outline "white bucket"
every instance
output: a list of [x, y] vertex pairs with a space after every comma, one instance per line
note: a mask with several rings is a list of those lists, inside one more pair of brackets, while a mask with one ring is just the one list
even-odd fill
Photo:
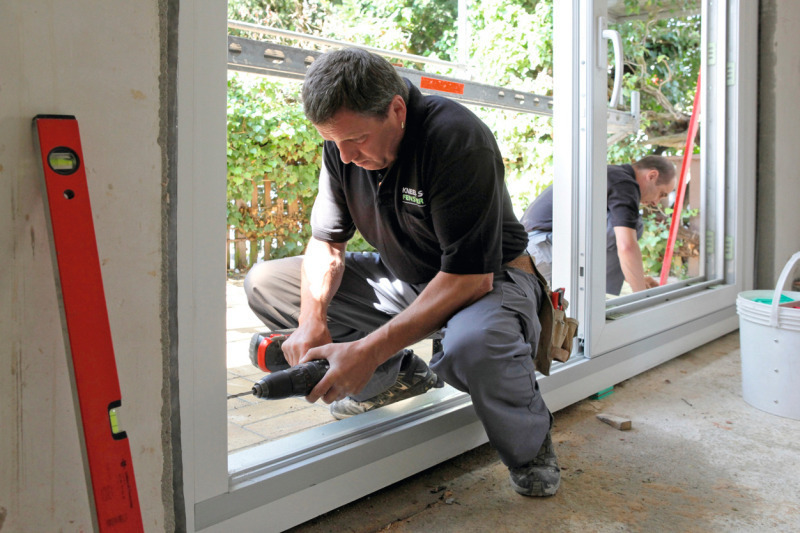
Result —
[[[800, 292], [782, 290], [793, 267], [800, 259], [800, 252], [793, 255], [783, 270], [774, 291], [758, 290], [741, 292], [737, 298], [737, 309], [740, 319], [740, 333], [743, 397], [747, 403], [763, 411], [780, 416], [800, 420], [800, 309], [780, 306], [779, 301], [782, 295], [796, 301], [800, 300]], [[754, 302], [753, 299], [770, 299], [771, 303]]]

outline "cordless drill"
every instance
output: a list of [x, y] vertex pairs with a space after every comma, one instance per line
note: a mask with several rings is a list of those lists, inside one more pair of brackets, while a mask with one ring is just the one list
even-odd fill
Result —
[[[296, 396], [307, 396], [318, 382], [322, 379], [329, 367], [327, 360], [314, 360], [291, 367], [284, 357], [281, 346], [288, 337], [290, 332], [278, 332], [276, 333], [260, 333], [254, 334], [251, 340], [249, 351], [251, 362], [257, 367], [268, 374], [252, 386], [252, 393], [255, 397], [266, 399], [281, 399]], [[235, 396], [241, 396], [248, 393], [243, 393]]]

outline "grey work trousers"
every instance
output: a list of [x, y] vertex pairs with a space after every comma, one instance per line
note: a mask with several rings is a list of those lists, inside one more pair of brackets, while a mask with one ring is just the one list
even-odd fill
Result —
[[[442, 351], [433, 355], [430, 366], [446, 383], [459, 390], [470, 394], [475, 410], [500, 458], [509, 467], [521, 466], [535, 457], [551, 425], [551, 416], [542, 398], [536, 379], [532, 353], [537, 344], [541, 328], [537, 314], [542, 297], [541, 289], [534, 276], [517, 269], [505, 268], [494, 276], [493, 290], [481, 299], [453, 315], [443, 329]], [[334, 342], [347, 342], [361, 338], [378, 328], [410, 305], [426, 286], [409, 284], [396, 279], [382, 263], [378, 254], [347, 252], [342, 282], [328, 309], [329, 328]], [[300, 308], [300, 273], [302, 256], [258, 263], [248, 274], [244, 285], [250, 306], [258, 317], [272, 330], [297, 327]], [[378, 368], [364, 390], [354, 399], [363, 400], [385, 390], [395, 382], [400, 368], [401, 354], [396, 354]]]

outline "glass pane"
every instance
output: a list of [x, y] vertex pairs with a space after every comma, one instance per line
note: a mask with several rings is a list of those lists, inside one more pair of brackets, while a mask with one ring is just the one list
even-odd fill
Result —
[[[610, 27], [620, 33], [624, 49], [623, 100], [630, 101], [632, 91], [639, 91], [641, 126], [637, 133], [618, 140], [609, 138], [608, 165], [624, 165], [621, 170], [635, 178], [641, 195], [639, 206], [632, 200], [609, 200], [610, 206], [625, 205], [637, 223], [633, 229], [641, 256], [642, 270], [637, 269], [636, 250], [625, 253], [617, 241], [632, 233], [626, 229], [614, 229], [610, 214], [607, 231], [608, 251], [606, 263], [607, 283], [606, 297], [610, 300], [622, 298], [620, 302], [608, 302], [609, 307], [641, 298], [625, 296], [645, 290], [664, 292], [664, 286], [681, 287], [705, 274], [704, 250], [701, 244], [703, 220], [711, 211], [703, 204], [706, 180], [701, 168], [700, 137], [692, 126], [699, 125], [699, 115], [694, 113], [701, 54], [701, 14], [696, 2], [653, 2], [646, 6], [617, 3], [609, 5]], [[663, 176], [669, 172], [662, 164], [674, 167], [675, 180], [671, 182]], [[613, 79], [617, 65], [609, 58], [609, 84]], [[680, 202], [680, 217], [675, 216], [676, 200]], [[687, 142], [690, 152], [684, 164]]]
[[[628, 269], [616, 267], [625, 279], [619, 294], [607, 286], [604, 294], [591, 293], [591, 312], [583, 317], [591, 330], [587, 335], [590, 358], [600, 355], [653, 334], [661, 328], [676, 327], [684, 313], [691, 315], [701, 309], [676, 311], [682, 298], [701, 293], [733, 281], [734, 236], [727, 233], [733, 226], [730, 207], [735, 201], [735, 191], [726, 186], [728, 171], [726, 159], [726, 111], [727, 77], [725, 55], [727, 6], [686, 2], [660, 2], [638, 5], [625, 2], [624, 8], [610, 6], [611, 27], [619, 31], [625, 46], [624, 97], [634, 88], [640, 89], [641, 127], [637, 135], [622, 139], [610, 137], [607, 164], [623, 165], [633, 163], [632, 167], [625, 167], [641, 192], [641, 204], [647, 203], [648, 183], [638, 171], [655, 169], [655, 180], [662, 172], [653, 161], [636, 169], [636, 162], [655, 155], [673, 163], [677, 177], [674, 190], [655, 206], [639, 205], [637, 216], [641, 233], [635, 241], [642, 258], [633, 262], [628, 255]], [[589, 263], [598, 271], [591, 274], [598, 288], [609, 275], [614, 258], [624, 265], [625, 256], [607, 245], [623, 242], [609, 215], [606, 221], [605, 249], [598, 253], [596, 228], [586, 229], [594, 255]], [[651, 288], [635, 287], [628, 278], [630, 265], [640, 263], [643, 275], [652, 277]], [[607, 209], [620, 199], [612, 200], [613, 187], [607, 194], [592, 196], [594, 206], [605, 200]], [[682, 215], [673, 228], [672, 219], [677, 202], [682, 205]], [[671, 317], [656, 318], [665, 306], [674, 308]], [[616, 65], [609, 60], [609, 92]], [[687, 140], [691, 157], [684, 159]], [[672, 260], [665, 261], [671, 247]], [[629, 224], [628, 235], [635, 234]]]
[[[308, 404], [302, 397], [272, 401], [259, 400], [246, 392], [265, 374], [251, 362], [251, 336], [266, 329], [247, 306], [242, 284], [247, 270], [256, 262], [301, 254], [310, 235], [308, 219], [316, 191], [321, 152], [321, 138], [303, 115], [299, 94], [300, 80], [289, 72], [293, 52], [275, 45], [263, 53], [272, 70], [268, 76], [230, 70], [228, 84], [228, 210], [229, 240], [227, 250], [228, 294], [228, 451], [235, 452], [335, 423], [325, 403]], [[394, 64], [456, 79], [479, 79], [482, 85], [510, 86], [509, 99], [513, 98], [510, 110], [467, 104], [494, 131], [506, 162], [506, 179], [516, 214], [520, 217], [530, 201], [552, 180], [552, 77], [552, 2], [540, 2], [533, 6], [520, 6], [507, 1], [507, 8], [531, 30], [534, 40], [512, 44], [515, 31], [492, 6], [471, 6], [469, 70], [435, 63], [424, 65], [399, 55]], [[346, 33], [348, 42], [425, 55], [434, 54], [442, 60], [456, 60], [456, 2], [444, 1], [423, 5], [407, 19], [386, 16], [394, 6], [349, 2], [316, 5], [325, 15], [309, 11], [302, 17], [281, 12], [256, 12], [245, 3], [230, 2], [229, 17], [340, 39]], [[320, 45], [271, 35], [246, 33], [247, 38], [316, 51]], [[430, 360], [433, 348], [431, 339], [409, 347], [425, 361]], [[446, 386], [443, 390], [426, 392], [442, 404], [461, 394]], [[370, 251], [370, 245], [358, 235], [347, 244], [350, 251]], [[238, 42], [230, 48], [232, 55], [245, 61], [247, 42]], [[540, 115], [517, 110], [520, 105], [543, 110]], [[399, 417], [405, 412], [399, 405], [392, 407]], [[302, 9], [311, 11], [315, 6], [307, 4]], [[517, 54], [508, 54], [512, 47], [518, 48]], [[231, 35], [243, 33], [231, 28]], [[375, 31], [385, 26], [391, 30]]]

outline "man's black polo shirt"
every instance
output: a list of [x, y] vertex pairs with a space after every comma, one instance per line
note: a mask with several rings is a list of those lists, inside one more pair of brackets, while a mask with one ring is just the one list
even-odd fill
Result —
[[356, 228], [380, 254], [383, 262], [400, 279], [409, 283], [426, 283], [440, 271], [456, 274], [475, 274], [497, 272], [502, 264], [515, 258], [526, 248], [527, 236], [514, 214], [504, 179], [504, 168], [499, 149], [491, 132], [472, 112], [454, 101], [436, 96], [424, 96], [408, 82], [410, 93], [407, 105], [406, 128], [395, 163], [386, 171], [369, 171], [352, 164], [343, 164], [335, 143], [325, 141], [318, 195], [311, 216], [313, 237], [326, 242], [345, 242], [352, 237]]

